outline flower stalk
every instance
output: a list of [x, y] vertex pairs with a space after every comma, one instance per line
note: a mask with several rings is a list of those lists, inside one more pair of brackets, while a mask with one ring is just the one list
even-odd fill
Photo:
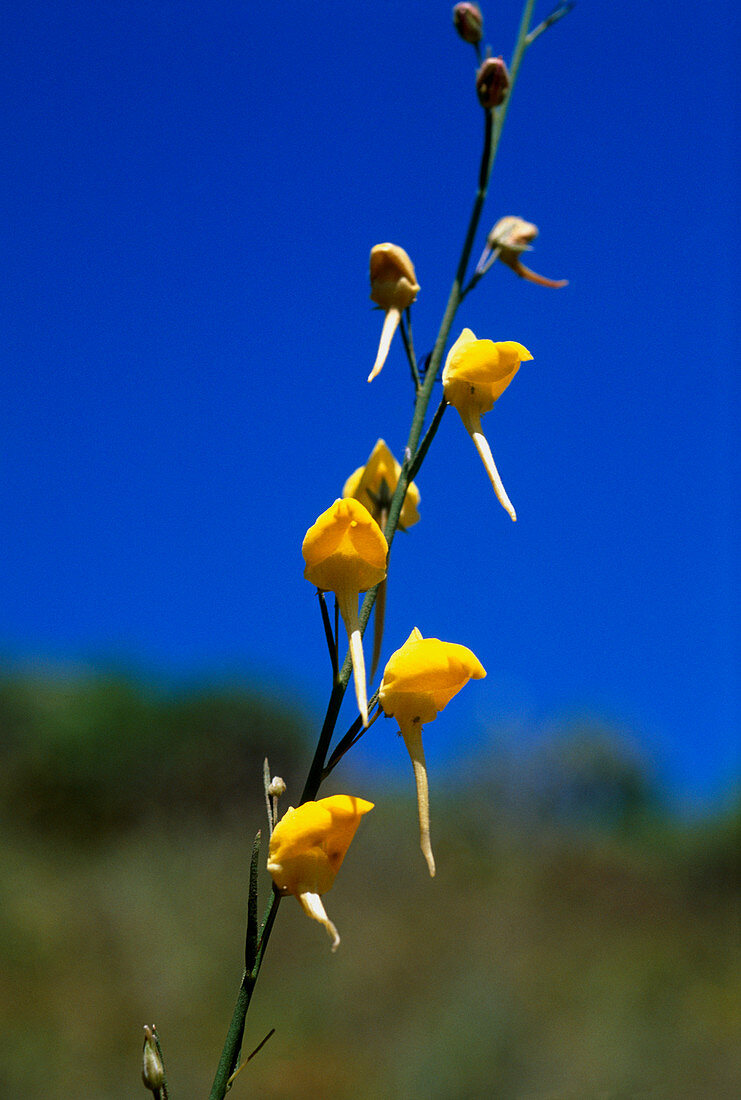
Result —
[[[412, 345], [409, 307], [419, 289], [411, 262], [397, 246], [384, 246], [393, 252], [377, 253], [371, 274], [373, 298], [387, 312], [381, 339], [371, 376], [379, 374], [396, 328], [400, 326], [415, 388], [415, 404], [406, 446], [395, 487], [382, 517], [386, 548], [386, 566], [412, 478], [417, 475], [442, 419], [448, 401], [443, 398], [425, 432], [428, 409], [458, 308], [470, 288], [465, 281], [499, 143], [524, 53], [539, 35], [573, 6], [566, 2], [531, 32], [534, 0], [525, 0], [516, 44], [508, 68], [508, 85], [499, 106], [484, 108], [482, 149], [475, 195], [453, 281], [435, 340], [422, 375]], [[337, 645], [321, 594], [322, 616], [332, 663], [333, 681], [323, 721], [298, 808], [315, 800], [324, 777], [365, 730], [375, 697], [368, 703], [363, 672], [361, 685], [362, 638], [375, 603], [382, 577], [371, 577], [367, 584], [356, 587], [354, 607], [347, 588], [340, 591], [316, 581], [320, 592], [332, 589], [348, 629], [349, 647], [340, 666]], [[274, 885], [262, 922], [256, 931], [256, 893], [251, 875], [244, 971], [209, 1100], [222, 1100], [238, 1068], [247, 1011], [281, 900], [280, 888]], [[405, 738], [413, 765], [418, 796], [421, 846], [431, 874], [435, 869], [429, 833], [429, 796], [421, 733], [421, 717], [419, 721], [407, 726]], [[347, 687], [354, 673], [360, 713], [326, 764]], [[390, 259], [398, 265], [396, 285], [384, 285], [384, 267]], [[474, 443], [481, 424], [472, 424]], [[359, 611], [356, 594], [365, 591]], [[474, 43], [481, 64], [480, 43]], [[405, 268], [405, 256], [412, 270]]]

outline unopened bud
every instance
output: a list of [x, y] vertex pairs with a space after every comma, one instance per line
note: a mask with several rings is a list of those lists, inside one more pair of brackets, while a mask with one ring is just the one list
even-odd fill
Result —
[[286, 785], [283, 779], [278, 776], [274, 776], [271, 781], [267, 789], [267, 792], [269, 796], [278, 798], [284, 794], [286, 790]]
[[416, 281], [416, 275], [412, 261], [404, 249], [397, 245], [387, 242], [373, 246], [370, 255], [370, 266], [371, 300], [386, 311], [379, 347], [374, 365], [368, 378], [369, 383], [381, 370], [387, 357], [393, 336], [400, 322], [402, 312], [413, 303], [420, 288]]
[[164, 1083], [164, 1069], [154, 1035], [153, 1029], [145, 1025], [144, 1029], [145, 1037], [143, 1050], [142, 1071], [142, 1079], [146, 1088], [153, 1092], [160, 1090]]
[[476, 46], [482, 39], [483, 17], [478, 6], [474, 3], [464, 2], [455, 4], [453, 11], [453, 20], [457, 33], [466, 42]]
[[476, 81], [476, 88], [480, 104], [487, 110], [501, 105], [504, 99], [510, 83], [507, 67], [502, 57], [487, 58], [478, 70]]

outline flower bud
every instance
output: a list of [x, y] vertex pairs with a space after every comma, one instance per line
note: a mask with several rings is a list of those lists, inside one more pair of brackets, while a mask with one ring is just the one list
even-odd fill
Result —
[[456, 30], [461, 38], [469, 44], [476, 45], [482, 40], [483, 16], [478, 6], [474, 3], [462, 2], [455, 5], [453, 9], [453, 20]]
[[271, 781], [267, 789], [267, 792], [269, 796], [277, 798], [281, 797], [286, 791], [286, 785], [284, 780], [278, 776], [274, 776]]
[[142, 1069], [142, 1079], [146, 1088], [153, 1092], [159, 1091], [164, 1083], [164, 1069], [155, 1040], [153, 1029], [145, 1025], [144, 1028], [145, 1038], [143, 1050]]
[[478, 70], [476, 81], [476, 88], [480, 104], [486, 109], [497, 107], [503, 103], [510, 82], [507, 67], [502, 57], [487, 58]]
[[385, 363], [393, 336], [400, 322], [402, 312], [414, 302], [420, 289], [412, 262], [406, 251], [399, 246], [387, 242], [374, 246], [370, 254], [370, 264], [371, 300], [386, 311], [381, 337], [375, 363], [368, 377], [368, 383], [379, 373]]

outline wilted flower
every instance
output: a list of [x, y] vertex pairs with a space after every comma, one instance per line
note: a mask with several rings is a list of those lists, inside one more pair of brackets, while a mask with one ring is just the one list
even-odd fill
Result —
[[480, 455], [499, 501], [514, 521], [516, 513], [507, 495], [498, 472], [488, 443], [481, 430], [481, 415], [489, 411], [510, 383], [522, 362], [533, 358], [529, 351], [518, 343], [509, 341], [496, 343], [490, 340], [477, 340], [473, 332], [466, 328], [449, 351], [442, 377], [444, 395], [448, 403], [456, 408]]
[[376, 360], [367, 380], [371, 381], [381, 370], [387, 357], [393, 336], [400, 322], [402, 312], [413, 303], [420, 288], [416, 281], [416, 275], [411, 259], [402, 247], [389, 243], [383, 243], [373, 247], [370, 254], [370, 265], [371, 299], [386, 312]]
[[308, 916], [325, 926], [333, 941], [331, 950], [335, 951], [340, 942], [336, 927], [328, 918], [320, 896], [330, 890], [363, 815], [373, 809], [373, 803], [360, 798], [344, 795], [335, 795], [318, 800], [305, 802], [297, 808], [291, 807], [277, 824], [271, 836], [267, 868], [279, 893], [295, 895]]
[[321, 515], [307, 532], [302, 545], [302, 553], [306, 564], [304, 577], [323, 591], [333, 591], [348, 634], [358, 706], [365, 726], [368, 722], [366, 676], [357, 604], [358, 594], [380, 583], [386, 575], [387, 541], [376, 521], [358, 500], [339, 499]]
[[392, 655], [385, 668], [378, 700], [385, 713], [396, 719], [413, 763], [416, 780], [420, 829], [420, 845], [432, 876], [436, 871], [430, 842], [428, 781], [422, 739], [422, 726], [434, 720], [437, 715], [471, 678], [478, 679], [486, 675], [484, 668], [470, 649], [455, 643], [444, 642], [434, 638], [424, 638], [416, 627], [403, 646]]
[[477, 73], [476, 80], [476, 89], [480, 104], [486, 109], [495, 108], [503, 103], [510, 83], [507, 67], [502, 57], [492, 58], [485, 58]]
[[506, 216], [496, 223], [487, 237], [487, 247], [479, 262], [478, 269], [489, 266], [488, 262], [493, 253], [497, 252], [497, 258], [512, 269], [519, 276], [538, 285], [556, 288], [560, 288], [568, 285], [568, 280], [551, 280], [534, 272], [522, 263], [520, 257], [523, 252], [532, 250], [531, 242], [538, 236], [538, 227], [517, 216]]
[[[401, 467], [384, 441], [378, 439], [366, 465], [355, 470], [346, 481], [342, 493], [343, 497], [353, 497], [364, 505], [383, 529], [386, 523], [389, 507], [398, 483]], [[380, 657], [385, 617], [386, 579], [379, 584], [375, 607], [373, 652], [370, 679], [374, 677]], [[413, 482], [408, 485], [399, 518], [398, 526], [403, 531], [419, 521], [418, 507], [421, 495]]]
[[480, 42], [482, 37], [483, 19], [482, 13], [476, 4], [468, 2], [456, 3], [453, 9], [453, 20], [456, 30], [461, 38], [469, 44], [476, 45]]

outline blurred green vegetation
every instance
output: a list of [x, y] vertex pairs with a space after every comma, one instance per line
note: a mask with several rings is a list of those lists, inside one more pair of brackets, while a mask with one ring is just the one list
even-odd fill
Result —
[[[326, 906], [344, 939], [335, 957], [321, 928], [306, 919], [293, 899], [283, 901], [247, 1025], [246, 1051], [274, 1026], [277, 1033], [233, 1085], [233, 1097], [413, 1100], [450, 1100], [619, 1097], [729, 1098], [741, 1095], [739, 904], [740, 805], [701, 821], [678, 821], [666, 809], [651, 775], [627, 744], [607, 731], [581, 725], [516, 758], [490, 758], [447, 782], [432, 774], [433, 836], [439, 876], [430, 881], [419, 851], [411, 774], [396, 789], [365, 777], [357, 792], [377, 803], [358, 833]], [[147, 1095], [138, 1078], [143, 1023], [157, 1023], [165, 1050], [172, 1099], [207, 1096], [241, 975], [247, 870], [253, 833], [265, 820], [261, 779], [263, 755], [296, 792], [308, 764], [310, 722], [295, 708], [235, 686], [165, 693], [116, 675], [85, 677], [6, 677], [0, 684], [0, 821], [3, 830], [0, 920], [0, 1096], [59, 1100], [81, 1096], [113, 1100]], [[331, 790], [346, 789], [351, 756]], [[269, 877], [262, 873], [262, 898], [269, 897]]]

